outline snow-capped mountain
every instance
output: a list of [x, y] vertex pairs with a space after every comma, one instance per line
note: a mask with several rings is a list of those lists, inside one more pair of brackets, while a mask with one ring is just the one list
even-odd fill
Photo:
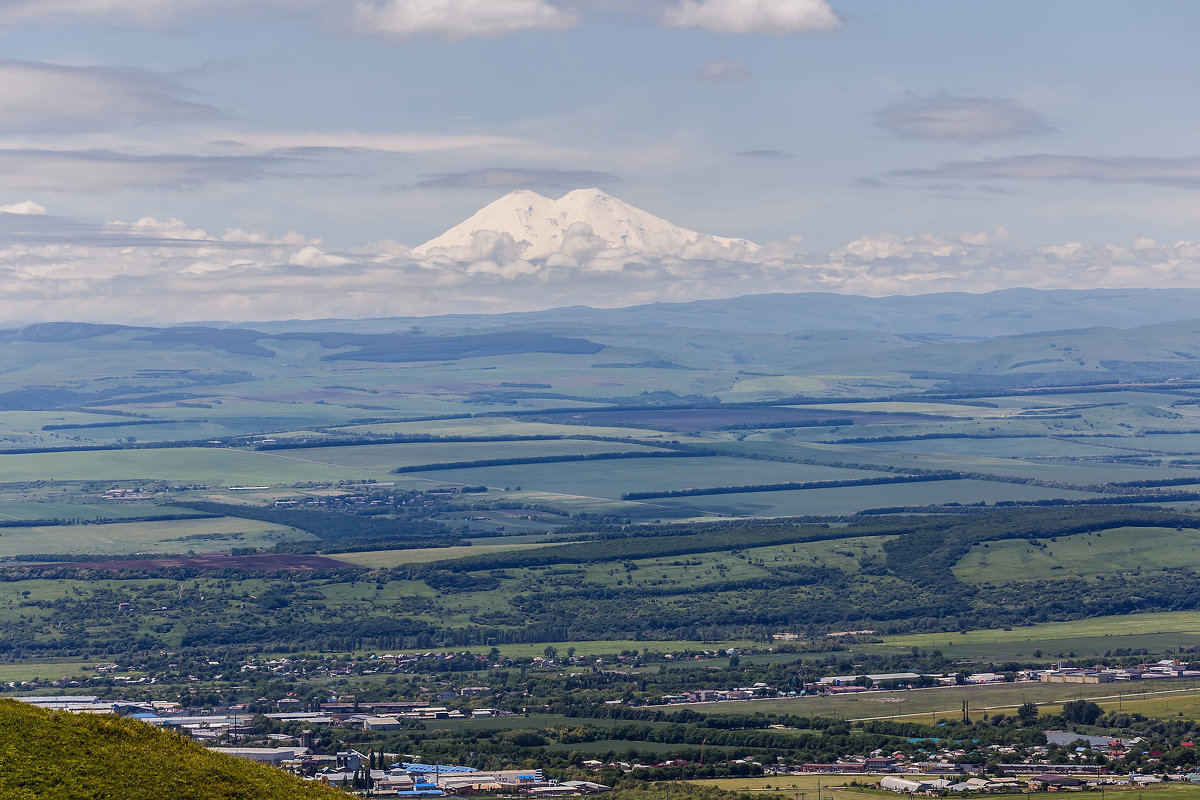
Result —
[[491, 231], [512, 236], [523, 259], [543, 259], [559, 253], [573, 257], [581, 251], [621, 250], [633, 255], [660, 257], [748, 259], [758, 256], [763, 248], [748, 240], [713, 236], [682, 228], [623, 202], [595, 188], [573, 190], [556, 201], [529, 190], [514, 191], [488, 205], [465, 221], [413, 250], [415, 255], [422, 256], [459, 247], [471, 247], [478, 232]]

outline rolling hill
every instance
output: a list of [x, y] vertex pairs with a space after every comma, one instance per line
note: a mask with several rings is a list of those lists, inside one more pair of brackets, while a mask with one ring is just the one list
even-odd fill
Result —
[[154, 800], [167, 797], [177, 800], [295, 800], [346, 797], [343, 793], [297, 779], [275, 769], [243, 759], [214, 753], [182, 737], [130, 719], [49, 711], [11, 700], [0, 700], [0, 794], [7, 800], [43, 800], [51, 798]]

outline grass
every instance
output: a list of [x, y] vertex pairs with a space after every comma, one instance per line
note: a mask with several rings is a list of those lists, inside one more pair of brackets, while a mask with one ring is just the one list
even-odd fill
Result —
[[454, 558], [546, 546], [538, 543], [508, 543], [504, 544], [488, 544], [439, 548], [428, 548], [405, 550], [386, 550], [338, 554], [334, 556], [337, 560], [372, 568], [390, 568], [405, 564], [426, 563]]
[[629, 452], [650, 452], [654, 449], [641, 445], [613, 441], [559, 440], [504, 442], [426, 442], [317, 448], [280, 451], [293, 458], [340, 466], [386, 471], [402, 466], [482, 460], [580, 454]]
[[216, 486], [291, 484], [304, 481], [322, 481], [371, 477], [360, 470], [273, 456], [271, 452], [256, 452], [222, 448], [172, 448], [157, 449], [18, 454], [0, 455], [0, 482], [69, 481], [150, 481], [165, 480], [177, 484], [205, 484]]
[[108, 519], [122, 519], [168, 513], [173, 511], [148, 503], [104, 502], [48, 502], [29, 500], [12, 500], [5, 498], [0, 501], [0, 520], [7, 521], [69, 519], [93, 520], [97, 518]]
[[1094, 533], [1060, 537], [1055, 541], [1044, 541], [1045, 547], [1033, 547], [1025, 540], [1011, 540], [975, 546], [953, 569], [955, 576], [967, 583], [1007, 583], [1023, 580], [1035, 580], [1071, 575], [1090, 577], [1097, 575], [1160, 569], [1166, 567], [1194, 567], [1200, 564], [1200, 530], [1126, 527]]
[[63, 677], [79, 677], [88, 674], [84, 669], [104, 659], [98, 657], [90, 660], [72, 659], [56, 659], [24, 660], [13, 663], [0, 663], [0, 683], [15, 681], [31, 681], [35, 679], [57, 679]]
[[584, 435], [620, 438], [661, 439], [680, 439], [679, 434], [669, 434], [659, 431], [621, 427], [587, 426], [529, 421], [522, 418], [490, 417], [471, 418], [414, 422], [380, 423], [346, 426], [334, 430], [345, 433], [408, 434], [430, 434], [444, 436], [486, 435], [491, 436], [514, 435], [560, 435], [573, 436]]
[[[776, 569], [791, 566], [833, 567], [849, 574], [859, 572], [862, 562], [882, 558], [882, 546], [890, 537], [858, 537], [826, 542], [799, 543], [746, 549], [737, 553], [717, 552], [634, 560], [630, 562], [637, 568], [622, 574], [622, 565], [613, 563], [580, 565], [580, 580], [595, 583], [625, 585], [636, 587], [660, 585], [664, 581], [672, 584], [701, 585], [707, 582], [760, 578]], [[539, 572], [525, 571], [530, 580], [536, 580]]]
[[185, 553], [190, 550], [197, 552], [214, 552], [236, 547], [269, 547], [281, 541], [309, 540], [315, 538], [311, 534], [277, 524], [231, 517], [218, 517], [203, 519], [173, 520], [150, 522], [118, 522], [95, 525], [20, 527], [0, 529], [0, 557], [27, 554], [58, 554], [120, 555], [141, 552]]
[[1200, 634], [1200, 611], [1182, 611], [1108, 616], [1061, 622], [1051, 622], [1009, 629], [980, 629], [958, 634], [945, 633], [929, 634], [908, 634], [884, 637], [882, 643], [900, 647], [940, 647], [944, 644], [989, 644], [1015, 642], [1032, 643], [1049, 640], [1154, 634], [1166, 634], [1194, 636]]
[[870, 508], [951, 503], [967, 504], [981, 502], [1059, 498], [1082, 498], [1096, 495], [1077, 491], [976, 480], [955, 480], [915, 483], [718, 495], [656, 499], [652, 502], [700, 513], [714, 513], [747, 516], [840, 515]]
[[[560, 494], [616, 500], [625, 492], [652, 490], [674, 490], [687, 488], [871, 477], [876, 473], [851, 470], [724, 457], [707, 458], [651, 459], [561, 464], [536, 464], [445, 470], [434, 473], [415, 473], [422, 476], [450, 482], [487, 485], [492, 487], [519, 486], [525, 489]], [[653, 504], [666, 505], [656, 499]]]
[[[944, 634], [925, 636], [923, 648], [941, 650], [947, 657], [984, 662], [992, 662], [1009, 660], [1030, 661], [1043, 661], [1050, 658], [1083, 657], [1106, 657], [1120, 649], [1135, 651], [1145, 649], [1148, 653], [1168, 654], [1178, 651], [1182, 645], [1191, 643], [1194, 635], [1175, 633], [1122, 634], [1102, 635], [1084, 637], [1040, 638], [1021, 641], [979, 642], [958, 643]], [[861, 644], [854, 649], [864, 652], [892, 655], [902, 655], [910, 648], [876, 644]]]
[[955, 718], [961, 714], [961, 705], [965, 699], [969, 704], [974, 719], [986, 713], [1012, 713], [1025, 702], [1035, 702], [1047, 712], [1057, 711], [1063, 702], [1082, 698], [1096, 700], [1105, 710], [1138, 710], [1131, 705], [1136, 694], [1171, 710], [1186, 697], [1189, 707], [1200, 707], [1200, 698], [1191, 679], [1170, 679], [1147, 684], [1054, 684], [1029, 682], [875, 692], [799, 698], [688, 704], [687, 708], [703, 713], [745, 714], [757, 712], [783, 714], [787, 713], [811, 717], [836, 715], [851, 720], [880, 719], [902, 719], [933, 724], [943, 718]]
[[214, 753], [178, 735], [132, 720], [109, 716], [52, 712], [9, 700], [0, 700], [0, 763], [7, 765], [0, 773], [0, 795], [10, 800], [58, 797], [119, 797], [123, 800], [155, 800], [166, 796], [180, 800], [262, 800], [346, 797], [343, 793], [295, 778], [282, 771], [244, 759]]

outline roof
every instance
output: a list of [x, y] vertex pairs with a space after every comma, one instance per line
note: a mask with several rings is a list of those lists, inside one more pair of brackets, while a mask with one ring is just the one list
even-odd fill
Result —
[[1080, 734], [1067, 731], [1046, 731], [1047, 742], [1051, 744], [1056, 744], [1062, 746], [1068, 745], [1078, 740], [1082, 740], [1092, 747], [1104, 747], [1115, 741], [1121, 743], [1121, 739], [1114, 739], [1114, 737], [1096, 736]]
[[441, 775], [459, 773], [467, 773], [478, 772], [475, 768], [465, 766], [451, 765], [435, 765], [405, 762], [401, 764], [402, 768], [409, 772], [416, 773], [435, 773]]

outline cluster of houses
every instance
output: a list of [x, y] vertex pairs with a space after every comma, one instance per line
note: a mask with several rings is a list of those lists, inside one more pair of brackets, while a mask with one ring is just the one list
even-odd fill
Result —
[[[112, 714], [139, 719], [149, 724], [176, 730], [200, 741], [208, 741], [256, 733], [248, 725], [253, 715], [245, 703], [216, 709], [202, 714], [189, 714], [175, 701], [128, 702], [121, 700], [102, 700], [96, 695], [54, 695], [50, 696], [23, 696], [15, 699], [45, 708], [95, 714]], [[508, 710], [477, 708], [466, 713], [421, 701], [355, 702], [353, 696], [342, 696], [320, 704], [320, 711], [299, 711], [301, 701], [293, 697], [286, 697], [274, 702], [279, 712], [264, 714], [267, 718], [282, 723], [292, 723], [310, 726], [333, 725], [359, 727], [371, 731], [399, 730], [409, 721], [426, 721], [452, 719], [473, 719], [512, 715]], [[261, 697], [260, 705], [270, 702]]]
[[1026, 791], [1060, 791], [1079, 790], [1104, 784], [1129, 783], [1129, 780], [1090, 780], [1052, 773], [1022, 777], [1003, 777], [995, 778], [975, 777], [959, 780], [936, 778], [886, 776], [879, 781], [879, 788], [904, 794], [942, 795], [947, 793], [990, 792], [1014, 794]]
[[1043, 682], [1060, 683], [1106, 683], [1124, 681], [1151, 680], [1200, 676], [1200, 670], [1192, 670], [1176, 659], [1168, 659], [1149, 664], [1142, 664], [1135, 667], [1121, 668], [1096, 667], [1085, 669], [1076, 669], [1064, 665], [1054, 669], [1035, 671], [1036, 679]]
[[[540, 768], [483, 772], [463, 766], [401, 762], [382, 768], [372, 768], [369, 756], [351, 749], [327, 755], [315, 753], [313, 731], [305, 730], [298, 739], [281, 734], [269, 735], [276, 747], [238, 747], [216, 746], [215, 741], [225, 734], [233, 736], [255, 732], [249, 726], [250, 714], [227, 710], [201, 715], [185, 715], [179, 704], [163, 701], [140, 704], [100, 699], [96, 696], [23, 696], [19, 700], [43, 708], [95, 714], [115, 714], [140, 719], [150, 724], [172, 728], [205, 742], [212, 751], [256, 761], [280, 768], [302, 778], [349, 790], [369, 788], [373, 797], [388, 798], [440, 797], [454, 795], [549, 798], [609, 792], [612, 788], [592, 781], [558, 781], [545, 779]], [[272, 714], [267, 717], [288, 721], [351, 724], [361, 720], [369, 731], [380, 719], [396, 721], [399, 717], [434, 718], [421, 715], [445, 711], [413, 703], [369, 703], [373, 711], [386, 710], [393, 712], [396, 718], [344, 713], [345, 701], [327, 703], [328, 714]]]
[[[878, 782], [879, 788], [903, 794], [938, 796], [952, 794], [990, 792], [1014, 794], [1029, 791], [1069, 791], [1108, 786], [1143, 786], [1162, 782], [1160, 775], [1113, 775], [1106, 766], [1076, 762], [1050, 765], [1045, 758], [1048, 748], [1036, 748], [1028, 761], [999, 764], [999, 777], [985, 776], [981, 764], [966, 764], [955, 761], [907, 761], [901, 753], [845, 758], [832, 763], [811, 763], [789, 768], [776, 768], [775, 772], [865, 775], [882, 775]], [[1128, 747], [1143, 741], [1139, 738], [1130, 740], [1084, 735], [1066, 731], [1048, 731], [1048, 743], [1062, 746], [1079, 745], [1078, 750], [1097, 750], [1118, 757]], [[1200, 783], [1200, 774], [1177, 774], [1168, 779]], [[961, 755], [963, 751], [942, 750], [937, 754], [946, 760]], [[1012, 748], [996, 747], [1001, 752], [1011, 752]]]
[[384, 768], [371, 768], [369, 756], [354, 750], [342, 751], [332, 755], [315, 755], [307, 748], [212, 748], [216, 751], [273, 765], [304, 779], [348, 790], [369, 789], [374, 798], [401, 798], [490, 795], [507, 797], [548, 798], [596, 794], [611, 791], [611, 787], [591, 781], [558, 781], [545, 779], [539, 768], [484, 771], [465, 766], [400, 762]]
[[[846, 757], [830, 763], [808, 763], [788, 768], [775, 768], [775, 772], [841, 774], [904, 775], [924, 783], [944, 781], [945, 785], [936, 784], [935, 789], [946, 789], [955, 786], [954, 791], [973, 791], [981, 788], [974, 784], [969, 788], [962, 785], [971, 777], [982, 778], [983, 764], [962, 763], [967, 750], [944, 746], [935, 752], [921, 755], [920, 759], [913, 759], [899, 751], [889, 754], [879, 750], [867, 757], [857, 756]], [[1093, 750], [1119, 759], [1130, 746], [1145, 744], [1141, 737], [1125, 739], [1115, 737], [1093, 736], [1062, 730], [1046, 732], [1047, 745], [1030, 748], [1027, 760], [999, 764], [1000, 772], [1006, 777], [996, 785], [1010, 786], [1018, 778], [1024, 780], [1043, 775], [1089, 779], [1111, 778], [1106, 767], [1077, 760], [1062, 764], [1049, 764], [1050, 746], [1074, 747], [1076, 756]], [[1011, 745], [990, 745], [988, 749], [1001, 758], [1014, 756], [1018, 751]]]
[[661, 697], [660, 703], [675, 704], [788, 697], [818, 694], [837, 694], [863, 692], [881, 689], [905, 689], [960, 685], [981, 685], [1007, 682], [1088, 683], [1105, 683], [1123, 681], [1144, 681], [1173, 678], [1200, 677], [1200, 670], [1193, 670], [1178, 660], [1163, 660], [1154, 663], [1128, 667], [1107, 667], [1075, 668], [1065, 664], [1047, 669], [1026, 669], [1011, 673], [984, 672], [964, 674], [960, 673], [927, 673], [905, 672], [839, 675], [826, 676], [797, 688], [777, 689], [764, 683], [756, 683], [751, 686], [725, 689], [696, 689]]

